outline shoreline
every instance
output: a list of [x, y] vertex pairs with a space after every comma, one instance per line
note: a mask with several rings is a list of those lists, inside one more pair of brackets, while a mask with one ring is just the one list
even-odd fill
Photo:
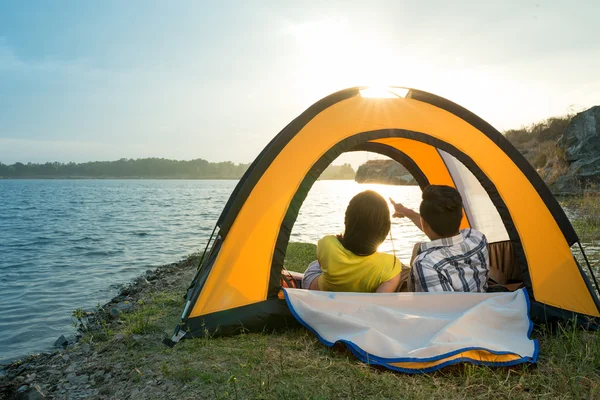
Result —
[[[132, 322], [135, 311], [152, 302], [153, 298], [167, 293], [182, 298], [196, 271], [199, 258], [196, 253], [175, 263], [167, 264], [146, 271], [136, 278], [119, 286], [118, 294], [99, 308], [89, 311], [79, 308], [73, 312], [73, 318], [77, 323], [77, 330], [74, 337], [69, 342], [63, 334], [55, 342], [53, 350], [25, 355], [0, 367], [0, 398], [19, 398], [28, 399], [61, 398], [75, 399], [112, 397], [113, 376], [124, 371], [118, 364], [111, 366], [94, 345], [105, 340], [121, 343], [138, 342], [145, 336], [145, 332], [127, 334], [114, 333], [115, 328]], [[162, 332], [162, 337], [169, 337], [168, 332]], [[127, 381], [131, 376], [125, 375]]]
[[[50, 180], [48, 181], [57, 180], [129, 180], [133, 181], [138, 180], [169, 180], [180, 181], [185, 180], [198, 181], [202, 180], [211, 181], [238, 181], [243, 177], [227, 178], [221, 178], [217, 177], [213, 178], [207, 177], [198, 178], [188, 177], [4, 177], [0, 176], [0, 180], [10, 181], [21, 180]], [[317, 181], [355, 181], [354, 178], [318, 178]], [[383, 182], [378, 182], [381, 184], [388, 184]], [[378, 183], [376, 182], [366, 182], [369, 183]], [[405, 185], [397, 185], [401, 187]]]
[[[228, 399], [235, 398], [307, 398], [307, 388], [317, 388], [326, 398], [397, 398], [399, 391], [410, 398], [435, 399], [486, 397], [492, 392], [503, 398], [525, 398], [547, 396], [550, 392], [561, 398], [595, 398], [600, 391], [600, 373], [592, 360], [600, 359], [600, 332], [579, 330], [567, 323], [555, 330], [543, 326], [535, 329], [533, 334], [540, 344], [540, 360], [536, 368], [488, 368], [469, 365], [457, 365], [432, 374], [408, 375], [378, 369], [360, 362], [344, 347], [327, 348], [309, 331], [300, 327], [275, 332], [245, 333], [230, 337], [211, 337], [183, 340], [172, 348], [165, 346], [161, 340], [170, 336], [178, 322], [185, 303], [184, 294], [196, 271], [200, 255], [196, 254], [175, 263], [162, 265], [123, 285], [118, 295], [94, 313], [78, 313], [86, 327], [78, 341], [65, 349], [27, 356], [9, 365], [4, 376], [0, 376], [0, 398], [31, 399], [141, 399], [202, 398]], [[284, 267], [299, 272], [316, 257], [316, 245], [304, 243], [290, 243]], [[472, 383], [466, 387], [465, 379]]]

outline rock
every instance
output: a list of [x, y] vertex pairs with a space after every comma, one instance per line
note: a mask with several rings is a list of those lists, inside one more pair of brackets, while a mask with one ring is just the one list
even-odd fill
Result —
[[393, 160], [370, 160], [359, 167], [356, 173], [355, 181], [359, 183], [378, 183], [398, 185], [415, 185], [416, 181], [408, 171], [399, 163]]
[[146, 280], [146, 278], [142, 276], [140, 277], [138, 277], [135, 282], [136, 284], [141, 286], [149, 284], [148, 280]]
[[77, 375], [73, 373], [72, 373], [68, 375], [69, 384], [70, 383], [73, 385], [83, 385], [87, 384], [89, 380], [89, 376], [85, 374], [81, 375]]
[[557, 145], [565, 151], [565, 159], [570, 162], [588, 158], [600, 156], [600, 106], [596, 106], [577, 114], [571, 121], [565, 130]]
[[65, 348], [67, 347], [69, 343], [67, 339], [66, 339], [64, 335], [62, 335], [54, 342], [54, 346], [60, 348]]
[[92, 376], [93, 380], [97, 382], [102, 383], [105, 379], [105, 374], [102, 370], [95, 372]]
[[112, 307], [111, 306], [110, 313], [111, 315], [116, 316], [120, 315], [122, 313], [127, 312], [131, 310], [133, 306], [133, 304], [127, 301], [124, 301], [119, 303]]
[[79, 364], [75, 363], [70, 364], [65, 370], [66, 373], [72, 373], [78, 371], [80, 367]]
[[600, 106], [596, 106], [574, 116], [557, 143], [558, 147], [563, 150], [565, 159], [569, 164], [569, 168], [566, 175], [558, 179], [555, 184], [550, 188], [557, 194], [580, 194], [583, 186], [600, 183]]
[[559, 178], [551, 187], [552, 191], [555, 195], [564, 195], [568, 196], [573, 195], [580, 195], [583, 191], [583, 187], [580, 181], [576, 177], [568, 175], [566, 175]]
[[22, 398], [24, 398], [28, 400], [41, 400], [45, 398], [45, 395], [43, 394], [38, 386], [37, 386], [30, 388]]
[[84, 343], [80, 345], [78, 351], [85, 355], [86, 355], [90, 353], [91, 351], [91, 347], [88, 343]]

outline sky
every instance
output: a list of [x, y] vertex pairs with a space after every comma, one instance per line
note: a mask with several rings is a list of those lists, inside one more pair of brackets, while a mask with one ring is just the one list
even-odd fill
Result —
[[518, 128], [549, 117], [579, 111], [600, 104], [600, 3], [596, 1], [533, 1], [326, 1], [67, 1], [24, 1], [0, 2], [0, 163], [27, 162], [113, 160], [124, 158], [157, 157], [250, 163], [275, 134], [313, 103], [336, 90], [362, 85], [396, 85], [430, 91], [466, 107], [500, 130]]

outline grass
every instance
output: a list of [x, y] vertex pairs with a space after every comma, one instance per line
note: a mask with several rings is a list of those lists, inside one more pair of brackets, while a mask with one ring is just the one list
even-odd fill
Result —
[[285, 260], [284, 261], [284, 268], [291, 271], [300, 272], [304, 272], [310, 262], [316, 260], [316, 245], [305, 243], [289, 243]]
[[[541, 347], [539, 365], [525, 365], [509, 368], [493, 368], [464, 365], [453, 366], [431, 374], [407, 375], [374, 368], [360, 362], [342, 346], [329, 348], [320, 343], [313, 334], [301, 328], [276, 333], [246, 334], [223, 338], [203, 338], [184, 340], [172, 349], [162, 345], [161, 340], [172, 333], [184, 304], [182, 293], [192, 276], [182, 276], [179, 283], [166, 291], [152, 293], [128, 315], [123, 315], [113, 326], [114, 334], [120, 333], [124, 338], [118, 341], [113, 334], [93, 341], [96, 351], [104, 354], [107, 365], [121, 364], [123, 371], [130, 371], [130, 384], [143, 388], [150, 382], [160, 381], [164, 392], [150, 391], [139, 395], [148, 398], [171, 398], [258, 399], [315, 399], [360, 398], [461, 399], [600, 398], [600, 333], [582, 331], [569, 324], [554, 329], [544, 328], [535, 330], [534, 335], [540, 342]], [[286, 267], [301, 272], [315, 257], [315, 245], [292, 243], [288, 248]]]
[[518, 149], [523, 153], [525, 157], [538, 172], [547, 184], [551, 185], [555, 183], [561, 176], [565, 175], [568, 169], [568, 164], [564, 156], [564, 151], [558, 147], [557, 142], [572, 119], [573, 115], [568, 115], [564, 116], [550, 118], [520, 129], [513, 129], [505, 132], [506, 138]]
[[563, 203], [566, 207], [572, 210], [576, 213], [575, 218], [572, 218], [572, 223], [579, 236], [581, 241], [585, 243], [592, 243], [600, 240], [600, 190], [587, 189], [582, 196], [565, 199]]
[[[575, 214], [571, 221], [578, 235], [580, 240], [586, 248], [586, 254], [592, 268], [591, 272], [584, 266], [585, 273], [589, 274], [594, 273], [598, 282], [600, 280], [600, 191], [597, 187], [585, 189], [583, 196], [571, 197], [562, 200], [562, 205]], [[584, 257], [577, 249], [574, 253], [577, 259], [582, 266], [586, 265]]]

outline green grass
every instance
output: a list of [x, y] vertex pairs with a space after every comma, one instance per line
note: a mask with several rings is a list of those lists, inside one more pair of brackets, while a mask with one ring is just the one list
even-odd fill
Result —
[[576, 217], [572, 219], [572, 223], [582, 242], [587, 243], [592, 243], [600, 241], [600, 194], [597, 187], [596, 190], [586, 190], [582, 196], [573, 197], [564, 200], [563, 204], [577, 214]]
[[[342, 346], [329, 348], [320, 343], [312, 333], [300, 328], [277, 333], [245, 334], [224, 338], [203, 338], [184, 340], [172, 349], [162, 345], [161, 340], [172, 333], [184, 304], [182, 294], [193, 272], [192, 268], [169, 292], [153, 292], [144, 303], [137, 304], [133, 312], [113, 324], [114, 333], [121, 333], [125, 339], [117, 340], [112, 335], [93, 341], [96, 351], [104, 354], [108, 365], [121, 364], [123, 371], [130, 371], [130, 383], [142, 388], [149, 382], [161, 381], [165, 392], [150, 391], [142, 396], [149, 398], [279, 399], [396, 398], [425, 399], [514, 399], [545, 398], [561, 399], [600, 398], [600, 333], [580, 330], [568, 324], [551, 331], [547, 328], [534, 330], [534, 337], [539, 339], [541, 347], [539, 364], [504, 368], [493, 368], [464, 365], [453, 366], [431, 374], [412, 376], [374, 368], [360, 362]], [[315, 245], [289, 244], [286, 265], [289, 269], [302, 271], [315, 257]]]
[[283, 267], [291, 271], [300, 272], [305, 271], [310, 262], [316, 260], [316, 245], [307, 243], [289, 243], [286, 256]]

